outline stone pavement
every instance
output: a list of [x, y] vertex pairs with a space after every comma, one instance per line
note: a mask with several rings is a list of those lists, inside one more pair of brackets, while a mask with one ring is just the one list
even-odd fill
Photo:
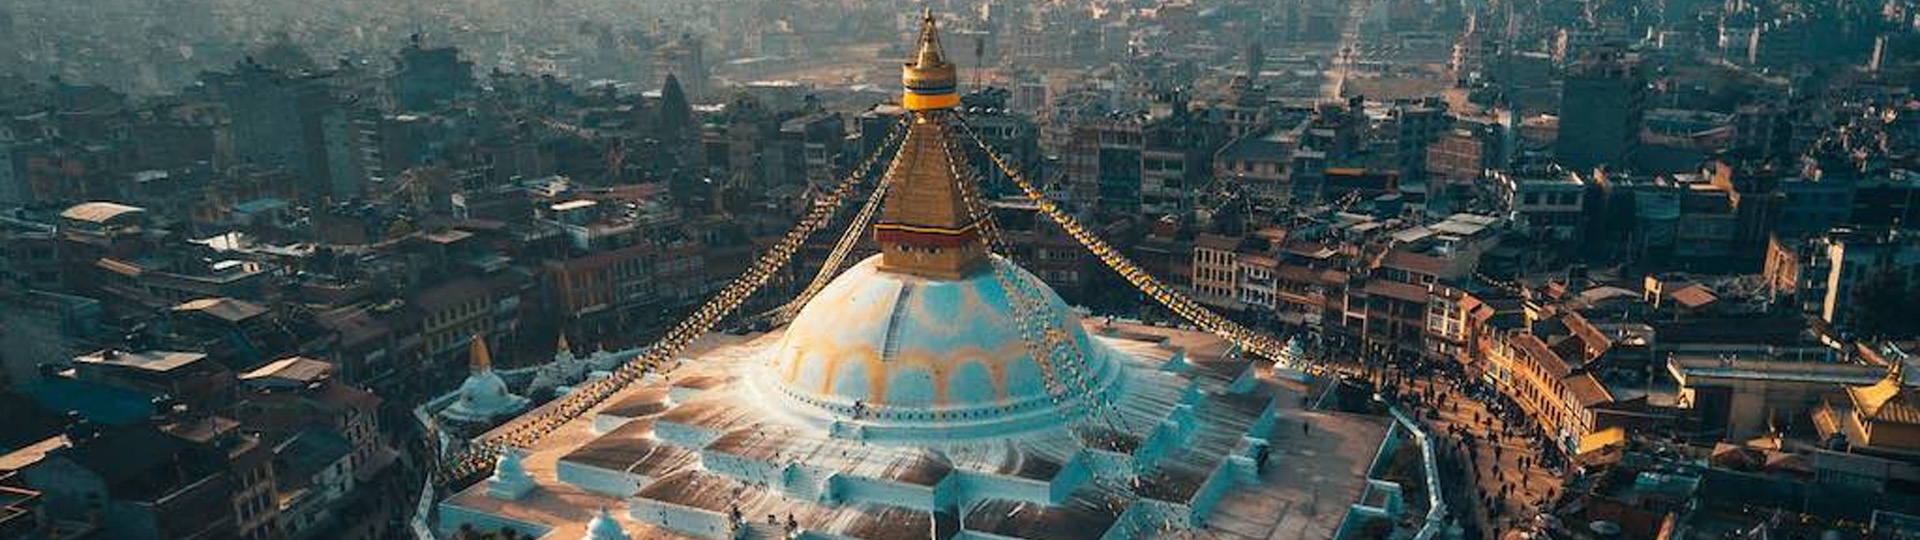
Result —
[[[1367, 468], [1388, 431], [1389, 419], [1341, 413], [1302, 410], [1299, 405], [1304, 388], [1289, 382], [1280, 384], [1280, 418], [1271, 437], [1273, 452], [1271, 463], [1258, 485], [1245, 486], [1230, 492], [1210, 518], [1207, 529], [1190, 532], [1187, 537], [1234, 540], [1297, 540], [1331, 538], [1353, 502], [1357, 501], [1365, 485]], [[1311, 423], [1310, 432], [1302, 434], [1301, 423]]]

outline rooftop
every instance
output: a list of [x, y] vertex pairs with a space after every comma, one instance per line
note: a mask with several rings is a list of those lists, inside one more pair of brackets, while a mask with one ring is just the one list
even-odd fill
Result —
[[327, 379], [332, 371], [332, 365], [326, 362], [303, 357], [295, 356], [274, 361], [244, 373], [239, 377], [244, 381], [251, 383], [262, 383], [271, 385], [277, 383], [302, 386]]
[[232, 323], [236, 323], [250, 319], [268, 312], [268, 308], [243, 300], [223, 297], [198, 299], [175, 305], [172, 311], [179, 312], [199, 312]]
[[189, 352], [156, 351], [138, 352], [126, 352], [113, 349], [106, 349], [81, 356], [74, 359], [75, 364], [85, 364], [123, 367], [155, 372], [166, 372], [190, 365], [205, 358], [205, 354]]
[[100, 224], [104, 224], [122, 216], [146, 212], [143, 208], [118, 203], [101, 201], [76, 204], [61, 213], [61, 217], [70, 220]]

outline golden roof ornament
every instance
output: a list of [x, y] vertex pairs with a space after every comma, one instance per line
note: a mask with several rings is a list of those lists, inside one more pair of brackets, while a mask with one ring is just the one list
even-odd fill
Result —
[[936, 279], [959, 279], [986, 266], [989, 251], [980, 236], [976, 213], [970, 208], [962, 174], [968, 169], [965, 157], [956, 151], [946, 111], [958, 105], [956, 67], [943, 57], [934, 20], [929, 9], [923, 17], [919, 46], [914, 61], [903, 65], [904, 106], [912, 112], [907, 134], [887, 173], [892, 187], [873, 232], [882, 252], [881, 269]]
[[491, 367], [490, 355], [486, 344], [479, 334], [475, 334], [470, 339], [470, 363], [471, 371], [476, 372], [481, 372], [490, 371]]
[[937, 25], [929, 7], [923, 15], [917, 51], [913, 61], [902, 66], [902, 82], [905, 89], [902, 100], [903, 107], [912, 111], [954, 108], [960, 104], [957, 88], [957, 72], [955, 66], [946, 60], [938, 38]]

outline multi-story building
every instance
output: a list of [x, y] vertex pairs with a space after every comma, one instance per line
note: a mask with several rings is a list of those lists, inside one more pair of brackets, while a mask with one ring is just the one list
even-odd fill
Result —
[[1428, 149], [1450, 131], [1452, 120], [1446, 104], [1438, 98], [1428, 98], [1416, 101], [1402, 100], [1388, 103], [1374, 120], [1367, 146], [1378, 162], [1395, 168], [1403, 180], [1420, 181], [1417, 185], [1424, 189], [1427, 176]]
[[487, 280], [473, 277], [458, 277], [428, 287], [412, 295], [409, 304], [417, 313], [420, 321], [419, 336], [424, 354], [435, 360], [451, 360], [462, 352], [473, 336], [492, 336], [494, 311], [496, 306], [493, 290]]
[[1427, 187], [1429, 200], [1455, 199], [1470, 195], [1475, 184], [1497, 161], [1497, 153], [1489, 142], [1497, 142], [1495, 135], [1487, 133], [1486, 125], [1466, 127], [1457, 127], [1442, 135], [1427, 148], [1425, 168], [1428, 182]]
[[1144, 148], [1144, 119], [1134, 115], [1122, 115], [1097, 121], [1074, 130], [1073, 152], [1081, 157], [1069, 159], [1068, 168], [1069, 182], [1077, 185], [1074, 189], [1080, 200], [1090, 201], [1093, 207], [1102, 211], [1122, 215], [1139, 215], [1141, 207], [1140, 183]]
[[317, 201], [327, 197], [345, 199], [359, 194], [357, 188], [364, 183], [363, 170], [331, 170], [336, 163], [353, 163], [359, 151], [360, 126], [334, 95], [327, 74], [287, 74], [265, 65], [248, 61], [236, 64], [231, 72], [207, 74], [204, 84], [209, 97], [226, 104], [231, 120], [229, 127], [236, 157], [243, 163], [287, 169], [300, 179], [300, 199]]
[[767, 164], [770, 173], [779, 177], [775, 185], [829, 186], [841, 177], [846, 137], [845, 121], [838, 112], [813, 112], [782, 121], [775, 149], [768, 153], [771, 162]]
[[1293, 189], [1291, 164], [1295, 147], [1288, 131], [1275, 129], [1239, 137], [1221, 149], [1214, 160], [1214, 182], [1231, 182], [1258, 206], [1268, 208], [1284, 208], [1291, 202]]
[[1825, 233], [1834, 227], [1848, 223], [1851, 219], [1856, 182], [1842, 178], [1817, 175], [1800, 175], [1781, 180], [1779, 186], [1783, 199], [1778, 217], [1774, 224], [1775, 233], [1786, 238], [1804, 238]]
[[660, 287], [672, 281], [655, 279], [661, 276], [660, 268], [670, 253], [699, 260], [697, 255], [648, 243], [624, 247], [592, 252], [577, 257], [545, 261], [546, 282], [566, 319], [565, 325], [570, 333], [580, 338], [594, 339], [657, 320], [663, 309], [679, 305], [678, 298], [662, 299]]
[[186, 417], [161, 426], [162, 431], [215, 453], [225, 453], [226, 479], [230, 486], [230, 501], [237, 537], [244, 540], [275, 540], [286, 537], [280, 526], [279, 502], [273, 466], [273, 452], [258, 433], [243, 431], [242, 424], [231, 419], [215, 416], [185, 415]]
[[1192, 245], [1191, 284], [1196, 300], [1223, 309], [1234, 310], [1240, 308], [1237, 297], [1239, 292], [1238, 259], [1243, 238], [1209, 233], [1201, 233], [1195, 237]]
[[[1094, 289], [1111, 271], [1101, 266], [1099, 261], [1075, 239], [1040, 213], [1037, 205], [1021, 200], [1000, 200], [991, 203], [996, 226], [1005, 241], [1008, 254], [1071, 302], [1088, 302], [1111, 292]], [[1103, 239], [1127, 236], [1127, 222], [1117, 222], [1105, 228]]]
[[238, 533], [233, 504], [233, 486], [223, 454], [163, 432], [147, 424], [123, 427], [84, 426], [65, 436], [65, 442], [19, 472], [22, 481], [42, 494], [47, 518], [97, 523], [108, 537], [135, 540], [163, 540], [229, 537]]
[[1555, 155], [1561, 164], [1572, 170], [1584, 173], [1601, 166], [1617, 169], [1629, 167], [1634, 154], [1637, 150], [1646, 108], [1646, 79], [1638, 58], [1618, 50], [1606, 49], [1576, 60], [1568, 69], [1561, 90], [1559, 135], [1555, 141]]
[[1905, 231], [1893, 230], [1864, 231], [1838, 230], [1814, 241], [1816, 250], [1824, 251], [1826, 273], [1824, 295], [1820, 300], [1819, 316], [1829, 324], [1844, 328], [1858, 322], [1861, 294], [1898, 297], [1920, 284], [1920, 239]]
[[1226, 140], [1227, 126], [1218, 120], [1200, 112], [1187, 110], [1184, 104], [1176, 104], [1171, 114], [1148, 123], [1143, 130], [1139, 186], [1141, 201], [1140, 211], [1147, 215], [1181, 214], [1192, 208], [1196, 192], [1205, 187], [1212, 178], [1213, 155]]
[[1492, 177], [1497, 196], [1507, 212], [1517, 220], [1516, 226], [1525, 234], [1558, 243], [1577, 245], [1584, 240], [1588, 222], [1586, 203], [1588, 183], [1581, 174], [1555, 168], [1543, 168], [1533, 170], [1511, 171], [1495, 171]]
[[318, 426], [346, 442], [349, 471], [372, 472], [385, 467], [394, 458], [394, 450], [387, 444], [380, 428], [380, 398], [369, 392], [332, 379], [333, 366], [325, 361], [302, 357], [288, 357], [239, 375], [242, 391], [237, 409], [241, 420], [250, 429], [277, 443]]
[[[232, 399], [233, 371], [200, 353], [157, 351], [135, 352], [112, 349], [105, 349], [71, 359], [72, 371], [59, 376], [74, 383], [62, 392], [55, 392], [55, 386], [41, 392], [42, 400], [55, 399], [52, 394], [82, 394], [81, 388], [95, 388], [93, 399], [100, 403], [74, 403], [56, 409], [89, 411], [114, 406], [110, 401], [152, 400], [160, 396], [195, 410], [210, 411], [219, 410]], [[86, 400], [86, 396], [73, 395], [67, 399]], [[146, 410], [151, 411], [154, 405], [147, 402]], [[104, 388], [119, 392], [100, 392]]]
[[1493, 314], [1493, 310], [1468, 291], [1453, 286], [1441, 285], [1431, 289], [1427, 308], [1424, 340], [1426, 344], [1424, 352], [1427, 358], [1452, 360], [1463, 365], [1471, 365], [1483, 354], [1480, 345], [1484, 336], [1479, 335]]
[[428, 47], [423, 44], [420, 36], [415, 34], [406, 48], [402, 48], [395, 59], [395, 70], [388, 82], [398, 108], [411, 111], [423, 111], [448, 102], [475, 89], [473, 62], [460, 58], [459, 49], [452, 47]]
[[1729, 190], [1696, 180], [1682, 180], [1679, 184], [1680, 212], [1675, 224], [1674, 245], [1672, 256], [1675, 262], [1698, 268], [1724, 268], [1736, 254], [1736, 246], [1740, 238], [1740, 216], [1733, 203], [1734, 197]]
[[1580, 371], [1585, 361], [1578, 358], [1565, 358], [1544, 340], [1526, 330], [1511, 330], [1490, 340], [1484, 362], [1486, 377], [1493, 381], [1496, 389], [1511, 399], [1567, 452], [1577, 448], [1581, 439], [1594, 431], [1598, 424], [1593, 409], [1614, 401], [1613, 396], [1593, 374]]
[[[969, 124], [982, 140], [992, 147], [1009, 166], [1030, 181], [1047, 177], [1043, 167], [1045, 160], [1040, 148], [1040, 129], [1029, 117], [1011, 112], [1008, 106], [1010, 92], [1000, 88], [986, 88], [963, 97], [963, 106], [969, 109]], [[986, 156], [985, 152], [969, 151], [967, 155], [971, 169], [977, 176], [989, 197], [1000, 197], [1020, 194], [1003, 169]]]

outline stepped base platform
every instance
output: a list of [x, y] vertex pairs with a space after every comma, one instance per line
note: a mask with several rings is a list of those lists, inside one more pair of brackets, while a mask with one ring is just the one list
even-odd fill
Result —
[[1350, 504], [1363, 496], [1367, 463], [1387, 434], [1386, 419], [1300, 410], [1309, 389], [1300, 381], [1274, 377], [1266, 365], [1225, 360], [1226, 345], [1211, 334], [1137, 325], [1082, 322], [1119, 368], [1108, 393], [1111, 406], [1090, 408], [1081, 418], [992, 437], [863, 438], [860, 418], [851, 416], [823, 427], [816, 418], [793, 414], [790, 403], [758, 383], [784, 329], [752, 336], [709, 335], [690, 349], [682, 368], [625, 390], [528, 450], [523, 464], [538, 487], [516, 501], [492, 497], [481, 483], [441, 501], [439, 531], [509, 526], [538, 538], [581, 539], [587, 523], [603, 507], [610, 508], [630, 537], [656, 539], [808, 538], [842, 540], [970, 539], [1017, 540], [1165, 538], [1289, 539], [1331, 537]]

